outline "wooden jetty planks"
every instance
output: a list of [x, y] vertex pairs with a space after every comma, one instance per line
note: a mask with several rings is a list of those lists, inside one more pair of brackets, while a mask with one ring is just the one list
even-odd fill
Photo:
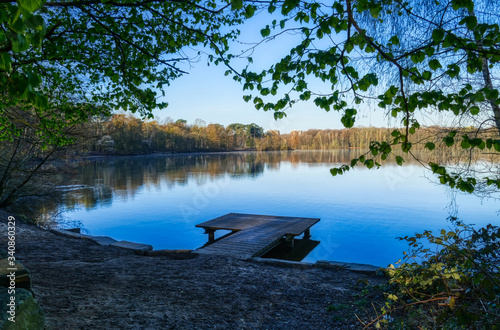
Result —
[[[284, 236], [289, 240], [305, 232], [304, 238], [309, 238], [309, 228], [321, 219], [315, 218], [287, 217], [279, 216], [258, 215], [234, 213], [230, 213], [212, 220], [196, 225], [196, 227], [204, 228], [209, 235], [209, 242], [213, 243], [200, 248], [197, 252], [201, 253], [230, 255], [242, 258], [248, 258], [261, 255], [268, 251], [280, 243]], [[231, 230], [235, 233], [214, 242], [213, 232], [219, 229]]]
[[270, 222], [268, 221], [279, 220], [273, 218], [284, 218], [282, 217], [278, 217], [258, 215], [244, 214], [234, 213], [230, 213], [223, 216], [202, 223], [195, 226], [198, 227], [216, 229], [220, 229], [233, 230], [235, 231], [253, 227], [263, 224]]

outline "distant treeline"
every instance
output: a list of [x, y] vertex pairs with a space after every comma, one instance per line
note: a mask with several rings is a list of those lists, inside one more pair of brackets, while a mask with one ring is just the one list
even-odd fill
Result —
[[[266, 131], [261, 127], [255, 124], [245, 124], [235, 123], [225, 127], [219, 124], [205, 124], [202, 120], [198, 120], [192, 125], [187, 124], [186, 120], [144, 121], [135, 117], [118, 114], [92, 123], [91, 130], [91, 136], [86, 145], [87, 151], [109, 154], [138, 154], [162, 152], [173, 152], [177, 153], [188, 152], [250, 150], [325, 150], [349, 148], [368, 148], [371, 141], [391, 141], [391, 132], [395, 129], [370, 127], [334, 130], [328, 129], [323, 130], [313, 129], [305, 131], [295, 131], [285, 134], [275, 130]], [[433, 126], [419, 129], [412, 137], [415, 149], [429, 141], [442, 141], [443, 137], [451, 130]]]

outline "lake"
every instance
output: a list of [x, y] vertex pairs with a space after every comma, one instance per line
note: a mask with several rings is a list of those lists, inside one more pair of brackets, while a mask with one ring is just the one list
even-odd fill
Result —
[[[63, 205], [59, 206], [66, 224], [82, 223], [84, 233], [109, 236], [115, 239], [150, 244], [156, 249], [197, 249], [207, 242], [203, 229], [194, 225], [228, 213], [241, 213], [320, 218], [320, 222], [311, 228], [312, 239], [322, 242], [302, 261], [325, 260], [371, 264], [383, 267], [400, 259], [408, 244], [395, 238], [421, 232], [426, 229], [435, 230], [452, 227], [447, 220], [452, 194], [448, 188], [435, 184], [432, 174], [417, 164], [406, 164], [402, 167], [389, 163], [378, 169], [358, 168], [341, 176], [332, 177], [328, 170], [360, 155], [360, 150], [337, 150], [331, 151], [243, 152], [188, 155], [174, 155], [107, 158], [83, 163], [79, 168], [79, 174], [69, 182]], [[488, 223], [500, 224], [497, 214], [499, 206], [498, 202], [460, 195], [456, 196], [460, 219], [482, 226]]]

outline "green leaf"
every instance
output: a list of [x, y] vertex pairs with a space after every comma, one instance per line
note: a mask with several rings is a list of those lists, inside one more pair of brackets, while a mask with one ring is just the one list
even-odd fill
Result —
[[264, 38], [270, 35], [271, 31], [269, 27], [270, 26], [265, 27], [267, 28], [261, 29], [260, 34], [261, 32], [262, 37], [264, 37]]
[[310, 99], [311, 95], [311, 92], [310, 91], [306, 91], [299, 96], [300, 100], [301, 100], [305, 101]]
[[12, 70], [11, 66], [12, 60], [8, 52], [2, 52], [0, 56], [0, 70], [3, 71], [9, 72]]
[[353, 127], [355, 120], [354, 118], [350, 117], [343, 116], [341, 119], [341, 121], [344, 126], [344, 127], [349, 128]]
[[423, 62], [425, 60], [425, 56], [426, 56], [424, 52], [418, 52], [416, 53], [411, 55], [411, 58], [412, 62], [417, 63], [415, 64]]
[[401, 148], [402, 146], [402, 151], [406, 153], [407, 153], [411, 150], [412, 144], [409, 142], [405, 142], [407, 143], [402, 143]]
[[426, 148], [431, 151], [435, 149], [435, 144], [432, 142], [428, 142], [425, 144], [425, 148]]
[[285, 15], [286, 15], [292, 11], [293, 9], [297, 7], [301, 0], [285, 0], [282, 6], [282, 14]]
[[500, 142], [499, 140], [495, 140], [493, 144], [493, 146], [495, 150], [495, 151], [500, 152]]
[[432, 38], [435, 43], [438, 43], [442, 41], [444, 37], [445, 33], [445, 31], [441, 29], [434, 29], [432, 33]]
[[338, 14], [340, 14], [344, 13], [345, 10], [344, 9], [343, 5], [339, 2], [335, 2], [333, 5], [334, 9], [336, 10]]
[[470, 113], [473, 115], [478, 115], [480, 110], [478, 106], [474, 106], [470, 108]]
[[19, 7], [30, 12], [34, 12], [39, 9], [42, 8], [45, 2], [44, 0], [17, 0], [16, 2], [18, 3]]
[[452, 146], [454, 143], [455, 142], [453, 137], [451, 136], [446, 136], [443, 140], [448, 147]]
[[39, 108], [45, 110], [48, 108], [48, 100], [46, 96], [39, 94], [38, 93], [35, 97], [35, 105]]
[[388, 299], [395, 301], [399, 299], [398, 298], [397, 296], [393, 294], [389, 294], [388, 297]]
[[375, 164], [374, 163], [373, 159], [369, 159], [364, 162], [365, 166], [369, 169], [373, 168]]
[[252, 17], [254, 15], [255, 11], [255, 6], [251, 5], [247, 5], [249, 6], [246, 6], [245, 11], [245, 17], [248, 18]]
[[399, 45], [400, 43], [400, 42], [399, 38], [395, 35], [393, 36], [388, 40], [394, 45]]
[[354, 49], [354, 44], [351, 42], [347, 42], [345, 45], [346, 52], [349, 53]]
[[471, 147], [471, 145], [468, 140], [469, 139], [463, 139], [461, 143], [461, 148], [463, 149], [467, 149]]
[[42, 16], [38, 15], [25, 14], [23, 20], [27, 27], [31, 29], [39, 31], [43, 31], [44, 29], [44, 21]]
[[422, 78], [425, 80], [431, 80], [432, 76], [432, 73], [429, 71], [424, 71], [422, 74]]
[[370, 8], [370, 13], [373, 18], [378, 18], [379, 15], [382, 9], [382, 6], [380, 5], [377, 6], [372, 8]]
[[275, 112], [274, 113], [274, 118], [275, 120], [282, 119], [284, 117], [286, 117], [286, 113], [285, 112], [277, 111]]
[[452, 8], [455, 10], [457, 10], [461, 8], [465, 8], [471, 13], [473, 12], [474, 8], [474, 2], [471, 0], [452, 0]]
[[243, 0], [231, 0], [231, 10], [235, 10], [243, 8]]
[[499, 95], [499, 91], [497, 89], [493, 89], [485, 88], [484, 90], [484, 94], [488, 100], [495, 100], [497, 99]]
[[404, 161], [404, 158], [400, 156], [396, 156], [395, 158], [396, 162], [399, 166], [402, 166]]
[[432, 70], [436, 70], [440, 68], [442, 68], [442, 66], [438, 59], [433, 59], [429, 61], [429, 66]]
[[346, 128], [350, 128], [353, 127], [355, 120], [354, 116], [355, 116], [357, 112], [355, 109], [349, 108], [350, 109], [346, 109], [344, 115], [341, 119], [341, 121]]
[[477, 24], [477, 18], [474, 16], [468, 16], [464, 18], [460, 23], [461, 24], [465, 23], [467, 27], [469, 30], [473, 30], [476, 28]]
[[397, 137], [401, 136], [401, 132], [397, 130], [393, 130], [391, 133], [391, 136], [396, 137]]

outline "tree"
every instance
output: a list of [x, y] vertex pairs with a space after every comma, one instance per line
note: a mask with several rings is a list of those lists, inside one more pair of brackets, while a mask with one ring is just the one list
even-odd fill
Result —
[[[193, 58], [185, 53], [185, 48], [198, 46], [207, 52], [211, 50], [210, 59], [215, 62], [225, 61], [229, 41], [238, 36], [238, 31], [230, 27], [241, 22], [245, 11], [230, 11], [227, 3], [213, 0], [205, 1], [168, 1], [156, 0], [139, 2], [130, 0], [105, 1], [91, 0], [69, 2], [56, 0], [42, 1], [25, 0], [11, 1], [0, 1], [0, 139], [4, 152], [13, 152], [12, 156], [5, 153], [6, 164], [0, 176], [7, 178], [13, 176], [10, 158], [19, 155], [18, 148], [11, 148], [10, 144], [33, 134], [37, 136], [36, 151], [27, 154], [34, 156], [75, 142], [75, 136], [66, 133], [95, 117], [109, 117], [114, 109], [139, 113], [144, 117], [152, 117], [152, 109], [165, 107], [167, 103], [160, 103], [158, 99], [172, 80], [186, 73], [183, 64], [188, 64]], [[26, 181], [20, 180], [27, 192], [27, 184], [50, 158], [46, 156], [30, 160], [37, 161]], [[16, 200], [16, 194], [20, 189], [10, 189], [7, 196], [2, 196], [7, 190], [0, 188], [0, 204], [4, 206]], [[30, 132], [28, 136], [25, 131], [28, 122]], [[10, 182], [2, 179], [0, 185]]]
[[[157, 0], [142, 2], [123, 0], [109, 2], [89, 0], [76, 2], [19, 0], [0, 2], [0, 84], [1, 88], [0, 115], [1, 140], [8, 140], [21, 132], [14, 122], [5, 117], [5, 110], [21, 103], [30, 105], [42, 121], [38, 129], [50, 143], [63, 144], [68, 142], [64, 135], [58, 134], [65, 125], [88, 120], [89, 116], [99, 114], [103, 111], [108, 114], [112, 109], [127, 110], [151, 117], [151, 110], [165, 107], [166, 103], [158, 103], [157, 97], [172, 80], [185, 73], [181, 65], [191, 60], [183, 51], [183, 47], [202, 46], [213, 51], [212, 58], [219, 61], [227, 51], [228, 42], [238, 34], [237, 30], [227, 29], [225, 33], [220, 31], [221, 26], [231, 26], [241, 21], [241, 11], [227, 11], [228, 4], [212, 1], [163, 1]], [[63, 115], [56, 119], [51, 114], [57, 109]]]
[[[380, 165], [379, 161], [392, 155], [401, 166], [406, 158], [392, 153], [394, 147], [400, 148], [408, 157], [416, 157], [412, 151], [416, 144], [424, 144], [430, 153], [440, 145], [448, 147], [458, 144], [469, 153], [478, 150], [497, 155], [500, 150], [500, 104], [498, 82], [495, 78], [500, 63], [500, 31], [499, 26], [500, 8], [491, 1], [454, 0], [434, 1], [364, 0], [346, 0], [327, 3], [315, 1], [286, 0], [282, 2], [271, 1], [266, 4], [267, 12], [282, 16], [261, 30], [262, 37], [269, 41], [288, 33], [300, 34], [302, 38], [288, 54], [270, 68], [261, 72], [252, 72], [249, 67], [234, 77], [243, 83], [243, 88], [254, 93], [243, 97], [247, 102], [252, 100], [256, 108], [274, 112], [274, 118], [279, 119], [286, 115], [286, 109], [301, 101], [311, 101], [318, 107], [327, 111], [334, 110], [342, 113], [342, 124], [347, 128], [352, 128], [362, 106], [373, 106], [400, 120], [403, 128], [392, 131], [391, 139], [384, 141], [371, 141], [369, 153], [351, 161], [351, 163], [331, 170], [333, 175], [341, 174], [360, 164], [370, 168]], [[498, 172], [474, 176], [475, 172], [454, 173], [443, 165], [427, 161], [426, 166], [439, 176], [440, 183], [469, 192], [484, 184], [500, 188]], [[437, 142], [433, 136], [423, 140], [415, 140], [415, 134], [421, 127], [421, 113], [430, 112], [445, 112], [456, 119], [453, 126]], [[324, 93], [312, 89], [319, 82], [331, 91]], [[243, 2], [234, 0], [237, 7], [243, 7]]]
[[[62, 159], [72, 155], [71, 151], [68, 146], [47, 145], [45, 137], [41, 136], [36, 128], [40, 125], [40, 120], [30, 112], [30, 108], [24, 109], [17, 107], [12, 107], [8, 110], [8, 117], [17, 119], [22, 132], [21, 136], [14, 136], [11, 141], [3, 141], [0, 145], [0, 207], [5, 207], [24, 197], [45, 197], [49, 194], [54, 194], [54, 187], [61, 183], [53, 175], [58, 172], [52, 164], [47, 164], [48, 160], [52, 158]], [[75, 141], [75, 145], [83, 149], [83, 145], [87, 142], [86, 131], [88, 127], [77, 125], [64, 127], [63, 134]]]
[[260, 138], [263, 136], [264, 132], [263, 128], [254, 123], [246, 125], [245, 129], [247, 133], [248, 138], [246, 143], [248, 147], [253, 148], [255, 147], [255, 140], [256, 138]]

